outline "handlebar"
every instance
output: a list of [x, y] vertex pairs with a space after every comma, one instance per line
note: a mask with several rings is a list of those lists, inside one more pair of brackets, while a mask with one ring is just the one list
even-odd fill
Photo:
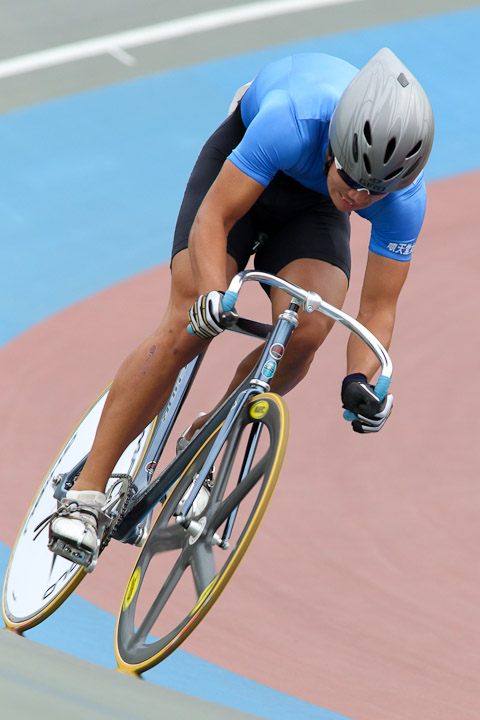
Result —
[[295, 302], [299, 302], [307, 313], [318, 311], [343, 325], [363, 341], [372, 351], [380, 362], [381, 368], [381, 374], [375, 386], [375, 393], [380, 400], [384, 399], [390, 385], [393, 369], [393, 365], [387, 351], [375, 336], [370, 331], [354, 318], [323, 300], [316, 292], [307, 291], [292, 283], [269, 273], [253, 270], [246, 270], [237, 274], [232, 280], [224, 296], [222, 303], [224, 310], [228, 311], [233, 308], [244, 283], [248, 281], [257, 281], [277, 288], [290, 295]]

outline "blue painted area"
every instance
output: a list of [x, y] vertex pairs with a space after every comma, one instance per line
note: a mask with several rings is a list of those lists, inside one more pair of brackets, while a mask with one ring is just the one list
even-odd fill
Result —
[[263, 64], [286, 54], [307, 51], [321, 51], [341, 56], [360, 66], [382, 45], [389, 45], [416, 73], [430, 95], [436, 117], [436, 139], [426, 174], [430, 181], [480, 168], [480, 145], [477, 141], [480, 106], [479, 46], [480, 12], [478, 8], [295, 43], [143, 78], [135, 81], [50, 102], [0, 117], [0, 145], [2, 149], [0, 180], [1, 275], [0, 292], [0, 346], [31, 325], [78, 300], [168, 259], [176, 216], [191, 166], [204, 140], [223, 117], [235, 88], [252, 77]]
[[[270, 720], [349, 720], [346, 717], [305, 702], [242, 677], [196, 657], [180, 649], [174, 653], [162, 663], [143, 676], [147, 680], [158, 685], [233, 708]], [[42, 624], [25, 633], [30, 639], [104, 667], [115, 668], [114, 643], [115, 617], [74, 595]], [[2, 578], [7, 568], [10, 549], [0, 541], [0, 574]]]
[[360, 66], [381, 46], [389, 45], [415, 72], [429, 93], [436, 116], [436, 141], [426, 173], [428, 181], [479, 169], [480, 145], [477, 141], [480, 106], [479, 48], [480, 18], [479, 8], [293, 43], [180, 70], [163, 73], [124, 84], [57, 100], [0, 117], [0, 145], [3, 149], [0, 176], [1, 277], [0, 290], [0, 346], [36, 322], [93, 293], [168, 260], [176, 216], [191, 166], [204, 140], [224, 116], [234, 89], [252, 77], [263, 64], [286, 54], [307, 51], [321, 51], [338, 55]]

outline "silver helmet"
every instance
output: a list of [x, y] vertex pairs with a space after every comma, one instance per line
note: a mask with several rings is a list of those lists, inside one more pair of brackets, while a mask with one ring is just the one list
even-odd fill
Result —
[[358, 185], [378, 193], [396, 191], [408, 186], [418, 175], [428, 160], [434, 137], [434, 122], [432, 109], [427, 96], [421, 85], [390, 49], [384, 47], [361, 69], [344, 91], [332, 116], [329, 133], [329, 139], [333, 154], [345, 173]]

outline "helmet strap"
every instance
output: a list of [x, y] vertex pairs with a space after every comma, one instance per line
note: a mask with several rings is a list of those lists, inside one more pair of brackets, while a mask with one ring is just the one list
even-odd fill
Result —
[[325, 154], [325, 161], [323, 167], [323, 171], [325, 176], [327, 176], [334, 159], [333, 152], [330, 142], [329, 141]]

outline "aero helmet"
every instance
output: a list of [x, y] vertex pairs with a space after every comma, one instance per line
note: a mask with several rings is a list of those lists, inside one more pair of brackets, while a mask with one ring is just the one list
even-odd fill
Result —
[[383, 48], [361, 69], [344, 91], [332, 116], [329, 132], [329, 139], [333, 154], [346, 174], [363, 187], [378, 193], [396, 191], [408, 186], [417, 176], [426, 164], [433, 143], [434, 129], [433, 112], [427, 96], [421, 85], [389, 48]]

